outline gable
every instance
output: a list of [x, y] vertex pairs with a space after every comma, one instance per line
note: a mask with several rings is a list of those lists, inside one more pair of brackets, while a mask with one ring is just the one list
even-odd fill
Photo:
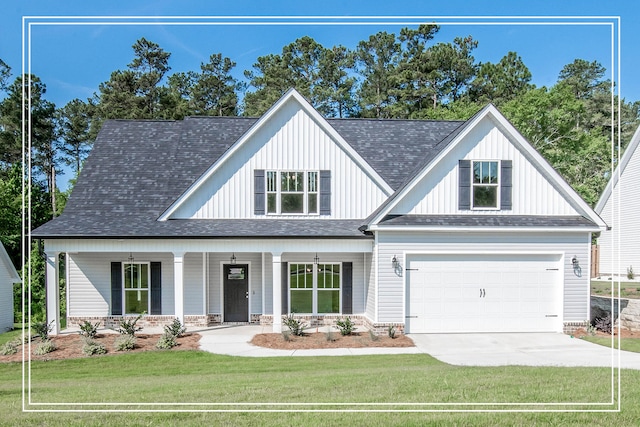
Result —
[[[297, 93], [293, 92], [280, 101], [194, 184], [160, 219], [189, 219], [262, 218], [266, 216], [256, 214], [254, 193], [256, 189], [255, 171], [295, 172], [330, 171], [331, 219], [352, 219], [365, 218], [390, 195], [391, 189], [380, 177]], [[277, 217], [295, 218], [300, 216], [282, 215], [269, 215], [270, 218]]]

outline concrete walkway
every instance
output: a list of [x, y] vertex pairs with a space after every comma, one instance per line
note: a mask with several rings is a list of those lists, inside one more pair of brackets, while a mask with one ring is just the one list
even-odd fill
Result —
[[268, 326], [242, 325], [239, 326], [222, 326], [200, 329], [188, 329], [202, 335], [199, 346], [202, 350], [217, 354], [251, 357], [363, 355], [380, 354], [415, 354], [426, 353], [447, 364], [466, 366], [496, 366], [513, 365], [536, 366], [569, 366], [618, 367], [618, 356], [622, 368], [640, 370], [640, 353], [617, 351], [560, 333], [538, 333], [516, 334], [503, 333], [461, 334], [409, 334], [416, 347], [392, 348], [314, 349], [302, 350], [283, 350], [271, 349], [255, 346], [249, 343], [255, 334], [272, 332]]

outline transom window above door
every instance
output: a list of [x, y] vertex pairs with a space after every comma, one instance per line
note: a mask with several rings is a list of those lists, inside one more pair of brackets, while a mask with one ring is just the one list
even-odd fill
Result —
[[318, 214], [318, 171], [266, 171], [267, 214]]

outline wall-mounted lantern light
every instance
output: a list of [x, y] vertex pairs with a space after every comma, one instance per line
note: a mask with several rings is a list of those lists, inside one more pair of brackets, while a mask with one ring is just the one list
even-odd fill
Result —
[[399, 265], [399, 262], [395, 254], [392, 258], [392, 267], [395, 269], [397, 269]]
[[579, 262], [576, 255], [575, 254], [571, 261], [574, 268], [579, 268]]
[[237, 264], [236, 263], [236, 258], [235, 253], [232, 253], [232, 255], [230, 259], [230, 263], [233, 265]]
[[314, 264], [316, 264], [316, 266], [319, 262], [319, 258], [316, 252], [314, 259]]

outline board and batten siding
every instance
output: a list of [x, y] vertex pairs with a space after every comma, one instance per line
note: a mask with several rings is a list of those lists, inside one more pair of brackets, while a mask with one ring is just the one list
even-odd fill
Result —
[[[170, 217], [179, 219], [257, 218], [253, 210], [254, 170], [297, 171], [310, 171], [331, 170], [331, 215], [320, 218], [345, 219], [356, 219], [365, 218], [383, 202], [388, 196], [366, 171], [302, 109], [295, 100], [290, 100], [261, 128], [221, 165], [212, 176], [197, 189]], [[297, 218], [302, 216], [288, 215], [284, 218]]]
[[[407, 232], [386, 232], [378, 232], [378, 252], [380, 261], [377, 268], [378, 280], [378, 322], [404, 322], [405, 275], [406, 261], [403, 256], [405, 252], [417, 253], [450, 252], [505, 253], [564, 253], [564, 261], [563, 322], [583, 321], [589, 318], [589, 263], [590, 237], [589, 233], [496, 233], [432, 233], [420, 235]], [[396, 275], [390, 261], [394, 255], [399, 259], [403, 272], [402, 276]], [[571, 260], [573, 256], [577, 257], [582, 269], [581, 276], [575, 275]]]
[[458, 160], [512, 160], [512, 206], [510, 210], [499, 211], [501, 215], [579, 215], [567, 200], [538, 170], [522, 152], [487, 118], [476, 127], [439, 162], [392, 210], [391, 214], [452, 214], [495, 215], [496, 210], [459, 210], [458, 205]]
[[[110, 316], [111, 288], [111, 262], [128, 262], [129, 253], [75, 253], [68, 256], [68, 297], [67, 316], [72, 317]], [[173, 255], [164, 253], [132, 253], [136, 262], [161, 262], [162, 286], [162, 315], [171, 315], [175, 314], [174, 307]]]
[[625, 168], [621, 171], [619, 180], [613, 191], [613, 196], [609, 196], [605, 203], [600, 216], [611, 229], [602, 232], [597, 241], [600, 248], [600, 275], [618, 275], [625, 279], [628, 267], [632, 267], [635, 274], [640, 276], [640, 214], [640, 145], [638, 145], [632, 154]]

